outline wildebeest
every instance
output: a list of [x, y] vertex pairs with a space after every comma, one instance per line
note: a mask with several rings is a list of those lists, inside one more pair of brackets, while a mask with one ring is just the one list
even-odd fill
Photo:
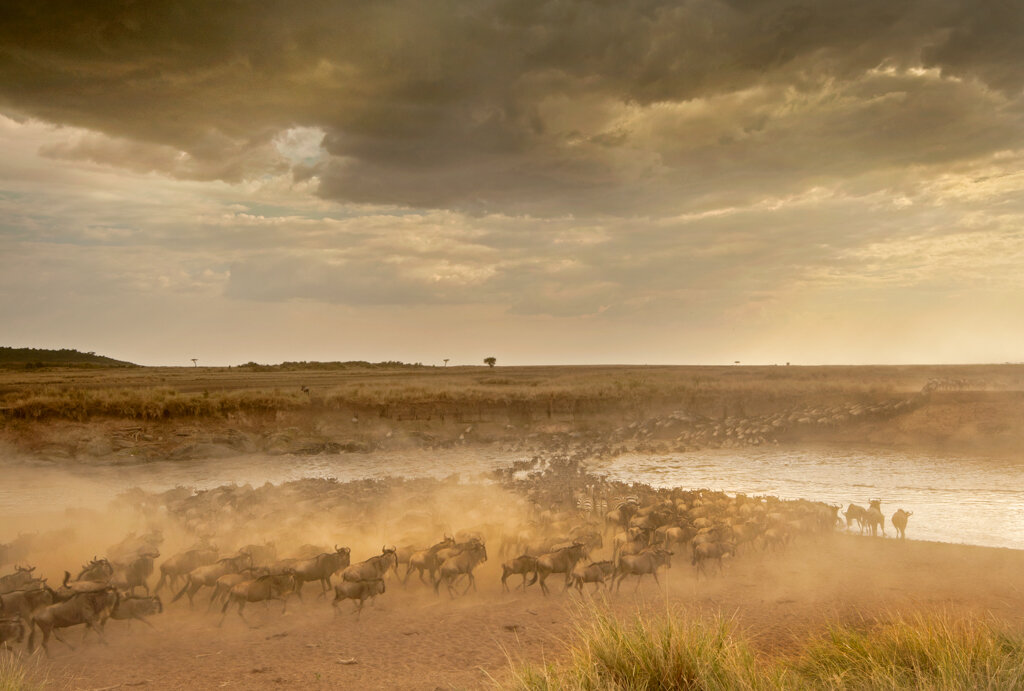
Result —
[[115, 588], [107, 588], [101, 591], [80, 593], [65, 601], [46, 606], [33, 613], [31, 621], [31, 631], [28, 644], [30, 653], [35, 647], [36, 626], [43, 633], [42, 647], [49, 656], [48, 643], [51, 631], [57, 639], [74, 649], [74, 647], [60, 636], [59, 629], [85, 623], [87, 630], [95, 630], [102, 640], [102, 627], [111, 610], [115, 607], [120, 598]]
[[877, 536], [878, 529], [880, 526], [883, 536], [885, 535], [885, 521], [880, 506], [881, 500], [870, 500], [869, 508], [865, 511], [862, 519], [864, 524], [871, 532], [872, 536]]
[[249, 544], [244, 546], [239, 549], [239, 553], [249, 554], [252, 560], [254, 566], [269, 565], [277, 560], [277, 551], [276, 546], [271, 542], [263, 544]]
[[387, 571], [392, 568], [397, 561], [396, 548], [383, 546], [381, 554], [349, 566], [342, 571], [342, 579], [350, 582], [379, 579], [383, 578]]
[[2, 617], [0, 620], [0, 647], [10, 647], [10, 643], [19, 643], [23, 640], [25, 629], [25, 622], [19, 617]]
[[105, 581], [71, 580], [69, 571], [65, 571], [63, 581], [61, 586], [53, 591], [54, 600], [57, 602], [67, 601], [76, 595], [84, 593], [93, 593], [105, 590], [113, 586]]
[[294, 590], [295, 584], [294, 573], [267, 575], [237, 584], [232, 588], [222, 609], [222, 617], [218, 625], [222, 625], [228, 609], [233, 602], [238, 604], [238, 615], [246, 624], [251, 626], [244, 616], [243, 611], [246, 602], [257, 602], [278, 599], [283, 601], [282, 614], [286, 611], [288, 595]]
[[585, 566], [581, 560], [573, 568], [570, 574], [570, 579], [571, 585], [575, 585], [581, 593], [585, 583], [593, 583], [595, 587], [594, 592], [599, 591], [601, 584], [607, 587], [607, 579], [613, 576], [615, 568], [614, 562], [610, 560], [591, 562]]
[[54, 600], [54, 591], [48, 587], [41, 587], [32, 589], [18, 590], [0, 595], [0, 615], [7, 617], [12, 616], [18, 616], [26, 622], [30, 621], [32, 612], [41, 607], [52, 604]]
[[527, 575], [532, 572], [536, 574], [537, 566], [537, 557], [525, 554], [506, 562], [502, 566], [502, 574], [501, 581], [503, 589], [507, 592], [510, 592], [507, 583], [507, 578], [511, 575], [518, 574], [522, 576], [522, 584], [516, 587], [522, 587], [525, 592], [527, 585]]
[[636, 513], [638, 509], [638, 504], [632, 501], [627, 501], [621, 503], [614, 509], [606, 513], [604, 523], [606, 532], [616, 526], [624, 528], [627, 526], [630, 520]]
[[385, 583], [381, 578], [367, 581], [344, 581], [334, 586], [335, 598], [332, 602], [336, 616], [339, 612], [337, 608], [340, 602], [347, 599], [358, 601], [354, 610], [358, 619], [366, 600], [374, 597], [385, 592]]
[[[247, 568], [235, 573], [224, 574], [218, 578], [213, 588], [208, 605], [207, 611], [210, 611], [216, 602], [221, 602], [226, 599], [230, 591], [234, 586], [246, 581], [253, 580], [264, 575], [269, 575], [272, 573], [269, 567], [262, 567], [258, 568]], [[286, 568], [273, 573], [291, 573]]]
[[908, 512], [902, 509], [898, 509], [891, 517], [891, 521], [897, 532], [897, 536], [902, 539], [905, 539], [905, 532], [908, 520], [908, 519], [914, 512]]
[[10, 592], [14, 590], [22, 589], [37, 580], [33, 575], [35, 567], [16, 566], [14, 572], [0, 577], [0, 594]]
[[402, 582], [405, 583], [414, 569], [418, 571], [420, 580], [425, 583], [424, 572], [429, 573], [430, 583], [436, 579], [436, 572], [439, 565], [438, 553], [442, 550], [455, 546], [455, 539], [446, 535], [443, 540], [424, 550], [414, 551], [408, 559], [406, 572]]
[[534, 579], [528, 584], [531, 585], [539, 579], [541, 589], [545, 596], [550, 593], [546, 585], [546, 578], [553, 573], [565, 573], [565, 589], [569, 584], [569, 574], [576, 563], [587, 556], [588, 551], [584, 543], [575, 543], [559, 550], [538, 557], [537, 569]]
[[864, 516], [867, 510], [862, 507], [851, 503], [844, 514], [847, 530], [851, 528], [853, 522], [856, 521], [861, 532], [863, 532], [864, 524]]
[[120, 542], [107, 548], [107, 557], [114, 563], [127, 564], [144, 554], [159, 553], [159, 548], [163, 541], [163, 535], [161, 529], [154, 529], [138, 537], [132, 532]]
[[156, 586], [153, 590], [153, 594], [158, 594], [165, 583], [173, 589], [177, 586], [178, 579], [186, 576], [192, 571], [198, 567], [211, 564], [217, 561], [218, 553], [214, 547], [200, 547], [176, 554], [165, 561], [160, 565], [161, 576]]
[[126, 564], [116, 564], [113, 573], [109, 581], [130, 594], [138, 587], [144, 588], [148, 596], [150, 590], [148, 584], [148, 578], [153, 574], [155, 561], [160, 555], [158, 551], [141, 553]]
[[636, 588], [638, 588], [643, 576], [649, 574], [653, 576], [656, 583], [660, 584], [657, 575], [657, 569], [662, 566], [671, 567], [671, 558], [673, 552], [658, 548], [652, 548], [635, 555], [623, 555], [615, 567], [616, 591], [617, 593], [626, 576], [634, 575], [638, 577]]
[[735, 544], [731, 542], [709, 542], [698, 544], [693, 546], [691, 564], [697, 567], [699, 573], [706, 573], [705, 562], [713, 559], [718, 561], [719, 573], [723, 566], [723, 558], [728, 555], [735, 555]]
[[136, 619], [155, 629], [145, 617], [164, 612], [162, 602], [158, 596], [129, 596], [120, 598], [111, 611], [110, 618], [116, 620], [127, 620]]
[[467, 593], [471, 587], [475, 590], [475, 578], [473, 572], [477, 565], [487, 560], [486, 548], [483, 542], [478, 540], [471, 540], [472, 545], [459, 554], [448, 558], [440, 566], [438, 570], [438, 576], [434, 583], [434, 591], [438, 594], [441, 582], [444, 581], [450, 596], [454, 597], [453, 583], [464, 574], [468, 577], [468, 582], [463, 594]]
[[310, 559], [288, 559], [277, 562], [270, 567], [271, 573], [282, 573], [286, 571], [293, 571], [296, 582], [295, 592], [301, 601], [301, 590], [306, 582], [320, 581], [322, 586], [322, 596], [327, 593], [331, 585], [331, 576], [337, 571], [350, 565], [350, 548], [334, 545], [334, 551], [322, 553]]
[[90, 562], [82, 567], [82, 569], [74, 581], [106, 582], [110, 580], [114, 572], [112, 564], [105, 558], [98, 558], [94, 557]]
[[214, 563], [198, 567], [189, 572], [184, 586], [174, 597], [171, 602], [175, 602], [183, 595], [187, 593], [189, 598], [190, 608], [193, 604], [195, 593], [203, 587], [215, 587], [218, 577], [230, 573], [236, 573], [247, 567], [251, 567], [251, 556], [247, 554], [238, 554], [238, 555], [221, 559]]

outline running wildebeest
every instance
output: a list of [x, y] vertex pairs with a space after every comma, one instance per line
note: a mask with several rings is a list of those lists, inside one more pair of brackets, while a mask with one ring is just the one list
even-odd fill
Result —
[[413, 568], [418, 571], [420, 580], [425, 583], [424, 572], [429, 572], [430, 583], [436, 579], [436, 571], [440, 564], [438, 557], [439, 551], [449, 548], [454, 547], [456, 543], [454, 538], [446, 536], [443, 540], [425, 550], [415, 551], [409, 558], [403, 583], [407, 582]]
[[331, 576], [336, 572], [350, 565], [350, 548], [334, 545], [334, 551], [322, 553], [310, 559], [289, 559], [278, 561], [270, 567], [272, 573], [294, 572], [296, 583], [295, 592], [301, 601], [302, 588], [306, 582], [320, 581], [322, 588], [321, 596], [325, 596], [331, 586]]
[[54, 600], [54, 592], [51, 588], [43, 586], [39, 588], [18, 590], [0, 595], [0, 616], [17, 616], [26, 622], [30, 621], [32, 613], [41, 607], [53, 604]]
[[346, 599], [351, 599], [357, 601], [354, 611], [358, 620], [366, 600], [371, 599], [385, 592], [386, 588], [383, 579], [376, 579], [372, 580], [354, 582], [344, 581], [334, 586], [335, 598], [332, 602], [334, 609], [335, 615], [339, 614], [338, 607], [340, 602]]
[[698, 574], [703, 573], [707, 575], [704, 564], [707, 561], [712, 559], [717, 560], [719, 574], [723, 567], [723, 558], [728, 555], [735, 556], [735, 544], [730, 542], [708, 542], [694, 545], [691, 564], [697, 567]]
[[537, 557], [524, 554], [509, 561], [505, 562], [502, 566], [503, 573], [501, 579], [502, 586], [504, 591], [510, 592], [507, 583], [507, 578], [511, 575], [520, 574], [522, 577], [522, 584], [515, 587], [525, 590], [527, 586], [527, 575], [532, 572], [536, 575], [537, 565]]
[[173, 590], [176, 586], [179, 578], [185, 577], [192, 571], [198, 567], [211, 564], [217, 561], [218, 555], [216, 548], [210, 547], [198, 547], [172, 556], [160, 565], [161, 577], [152, 592], [157, 595], [166, 582]]
[[549, 595], [549, 590], [546, 585], [546, 578], [553, 573], [560, 573], [565, 574], [565, 589], [567, 589], [570, 581], [569, 576], [572, 569], [576, 563], [587, 556], [588, 552], [585, 543], [575, 543], [559, 550], [543, 555], [538, 558], [536, 573], [534, 579], [527, 585], [531, 585], [539, 579], [541, 588], [544, 595]]
[[292, 573], [264, 575], [258, 578], [237, 584], [232, 588], [222, 609], [222, 617], [217, 626], [222, 625], [228, 609], [233, 602], [238, 604], [238, 615], [248, 626], [253, 627], [245, 618], [243, 612], [244, 607], [247, 602], [257, 602], [278, 599], [283, 602], [282, 614], [286, 611], [288, 595], [295, 589], [295, 579]]
[[450, 596], [454, 598], [454, 590], [453, 585], [456, 580], [463, 575], [468, 576], [468, 582], [463, 594], [467, 594], [470, 588], [476, 589], [475, 580], [473, 572], [477, 565], [487, 560], [487, 554], [485, 544], [478, 540], [472, 540], [472, 545], [459, 554], [448, 558], [440, 566], [438, 570], [438, 577], [434, 584], [435, 593], [439, 593], [440, 584], [444, 580]]
[[189, 600], [190, 607], [193, 606], [195, 593], [203, 587], [214, 587], [219, 577], [226, 574], [239, 572], [245, 568], [251, 568], [251, 558], [249, 554], [244, 553], [231, 557], [221, 559], [214, 563], [195, 568], [187, 575], [185, 585], [174, 597], [171, 602], [175, 602], [187, 593]]
[[660, 585], [657, 575], [657, 570], [662, 566], [670, 568], [672, 552], [658, 548], [647, 549], [636, 555], [623, 555], [615, 567], [616, 593], [620, 589], [622, 581], [628, 576], [633, 575], [638, 577], [635, 592], [638, 588], [643, 576], [649, 574], [653, 576], [656, 583]]
[[614, 562], [608, 560], [603, 561], [591, 562], [585, 566], [581, 560], [573, 568], [570, 574], [571, 583], [581, 592], [585, 583], [593, 583], [595, 593], [599, 590], [601, 585], [605, 585], [608, 588], [607, 580], [614, 575], [615, 567]]
[[0, 648], [6, 647], [9, 648], [11, 643], [19, 643], [23, 640], [25, 631], [25, 622], [19, 617], [4, 617], [0, 619]]
[[342, 571], [342, 579], [350, 582], [379, 579], [383, 578], [387, 571], [393, 568], [397, 560], [397, 549], [383, 546], [381, 554], [349, 566]]
[[46, 606], [33, 613], [28, 648], [30, 652], [35, 648], [36, 626], [43, 634], [42, 647], [49, 657], [48, 642], [51, 632], [55, 637], [73, 650], [74, 646], [64, 640], [57, 630], [85, 623], [87, 630], [95, 630], [102, 641], [103, 639], [102, 628], [111, 610], [115, 608], [120, 597], [115, 588], [108, 588], [100, 591], [79, 593], [65, 601]]
[[145, 617], [164, 612], [162, 602], [158, 596], [130, 596], [120, 598], [111, 611], [110, 618], [116, 620], [127, 620], [136, 619], [151, 627], [156, 628]]
[[28, 567], [16, 566], [14, 572], [0, 577], [0, 594], [22, 589], [34, 582], [38, 580], [33, 575], [35, 567]]

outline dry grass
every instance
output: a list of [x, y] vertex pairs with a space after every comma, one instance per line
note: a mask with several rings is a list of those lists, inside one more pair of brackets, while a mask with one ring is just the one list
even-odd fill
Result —
[[26, 657], [13, 652], [0, 649], [0, 691], [36, 691], [43, 688], [47, 683], [47, 670], [38, 657]]
[[1024, 689], [1024, 638], [982, 620], [937, 616], [894, 617], [885, 624], [868, 629], [834, 624], [824, 638], [812, 640], [793, 657], [757, 657], [749, 641], [725, 619], [687, 621], [669, 616], [652, 622], [638, 617], [628, 622], [604, 613], [591, 612], [580, 626], [566, 662], [541, 666], [527, 665], [513, 669], [512, 688], [547, 691], [628, 689], [632, 690], [679, 689], [709, 690], [750, 689], [792, 690], [800, 689], [859, 690], [890, 689], [928, 689], [947, 691], [966, 689]]
[[535, 367], [369, 368], [251, 371], [245, 368], [140, 368], [96, 371], [64, 370], [0, 373], [0, 411], [6, 417], [32, 420], [59, 419], [83, 420], [92, 417], [117, 417], [141, 420], [189, 417], [221, 417], [233, 412], [309, 409], [366, 409], [384, 406], [515, 407], [565, 414], [596, 412], [639, 413], [683, 407], [708, 414], [761, 414], [813, 400], [817, 406], [852, 401], [871, 403], [919, 391], [930, 378], [955, 378], [965, 380], [971, 390], [1024, 390], [1024, 366], [1005, 366], [836, 367]]

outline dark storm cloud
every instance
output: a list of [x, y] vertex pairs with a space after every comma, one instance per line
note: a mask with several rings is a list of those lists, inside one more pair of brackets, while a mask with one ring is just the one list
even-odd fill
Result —
[[[823, 178], [842, 179], [896, 166], [935, 164], [987, 154], [1022, 134], [1020, 111], [1014, 108], [1024, 83], [1024, 11], [1018, 3], [961, 0], [829, 2], [732, 0], [580, 2], [87, 2], [8, 2], [0, 12], [0, 107], [11, 113], [92, 129], [109, 139], [47, 148], [48, 155], [164, 172], [182, 178], [237, 181], [279, 171], [285, 164], [270, 146], [275, 134], [294, 126], [322, 127], [326, 157], [314, 166], [294, 164], [298, 177], [318, 176], [323, 197], [344, 201], [536, 214], [658, 214], [684, 210], [728, 187], [737, 198], [763, 192], [784, 193]], [[672, 112], [671, 106], [703, 103], [711, 113]], [[935, 75], [907, 71], [934, 67]]]

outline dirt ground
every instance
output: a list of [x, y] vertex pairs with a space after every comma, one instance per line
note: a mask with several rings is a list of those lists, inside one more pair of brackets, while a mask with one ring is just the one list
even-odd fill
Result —
[[636, 590], [628, 580], [620, 593], [595, 598], [560, 592], [561, 584], [545, 599], [535, 585], [526, 592], [501, 593], [497, 555], [479, 569], [479, 591], [453, 600], [412, 581], [408, 587], [389, 581], [387, 592], [356, 621], [347, 602], [337, 617], [310, 583], [303, 604], [293, 599], [283, 617], [278, 604], [247, 607], [251, 629], [232, 611], [219, 629], [219, 613], [203, 614], [204, 604], [191, 613], [185, 599], [167, 607], [165, 613], [153, 618], [154, 627], [109, 621], [106, 646], [91, 638], [80, 646], [78, 630], [68, 632], [76, 651], [51, 640], [52, 660], [39, 662], [51, 688], [88, 689], [138, 688], [153, 689], [370, 688], [409, 689], [487, 688], [507, 678], [512, 661], [556, 661], [573, 635], [574, 622], [593, 604], [627, 616], [637, 611], [652, 616], [670, 610], [686, 618], [729, 614], [765, 653], [786, 653], [810, 636], [820, 635], [830, 621], [857, 623], [903, 614], [942, 612], [989, 616], [1019, 631], [1024, 625], [1024, 551], [837, 535], [796, 545], [783, 555], [743, 553], [719, 576], [698, 579], [685, 557], [678, 555], [673, 569], [662, 573], [662, 588], [649, 581]]

